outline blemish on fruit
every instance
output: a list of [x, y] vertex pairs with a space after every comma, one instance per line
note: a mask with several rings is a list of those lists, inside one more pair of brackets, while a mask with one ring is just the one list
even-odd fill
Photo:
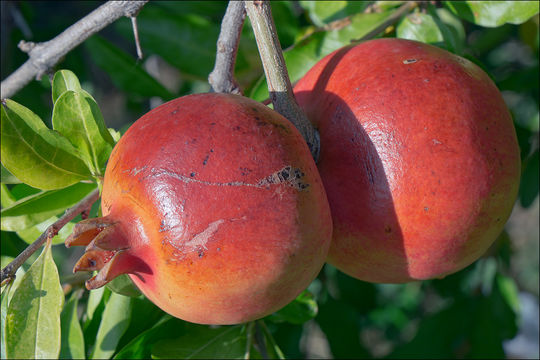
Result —
[[209, 155], [206, 155], [206, 156], [203, 161], [203, 163], [202, 161], [203, 166], [207, 164], [209, 157]]
[[305, 175], [300, 169], [296, 168], [292, 168], [292, 166], [287, 166], [282, 169], [272, 174], [258, 182], [256, 186], [260, 187], [264, 186], [268, 187], [268, 185], [273, 184], [286, 184], [290, 186], [299, 190], [303, 190], [310, 186], [308, 184], [303, 182], [302, 179]]
[[409, 64], [416, 63], [417, 61], [417, 59], [405, 59], [407, 60], [403, 60], [403, 64]]
[[200, 258], [202, 258], [204, 255], [204, 251], [201, 249], [199, 249], [198, 256]]
[[194, 171], [193, 173], [192, 171], [190, 174], [190, 177], [194, 177], [195, 175]]
[[427, 211], [425, 212], [429, 211], [429, 207], [424, 207], [424, 211]]
[[387, 225], [384, 230], [386, 234], [387, 233], [391, 233], [392, 231], [392, 230], [391, 226]]
[[431, 81], [430, 80], [426, 78], [427, 79], [423, 79], [423, 82], [427, 83]]

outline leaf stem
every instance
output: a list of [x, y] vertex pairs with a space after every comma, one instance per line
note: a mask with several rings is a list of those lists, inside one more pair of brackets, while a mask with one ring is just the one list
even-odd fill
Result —
[[285, 62], [273, 19], [269, 2], [266, 0], [259, 0], [257, 1], [245, 1], [245, 7], [253, 29], [267, 81], [270, 98], [276, 111], [292, 122], [303, 136], [311, 151], [313, 158], [317, 161], [319, 156], [320, 146], [318, 133], [307, 118], [295, 99]]
[[52, 239], [65, 225], [79, 214], [90, 208], [95, 201], [99, 198], [99, 190], [97, 189], [89, 194], [73, 207], [66, 210], [64, 214], [57, 221], [52, 224], [39, 236], [37, 240], [32, 243], [1, 271], [0, 280], [0, 287], [14, 280], [17, 269], [35, 252], [48, 240]]

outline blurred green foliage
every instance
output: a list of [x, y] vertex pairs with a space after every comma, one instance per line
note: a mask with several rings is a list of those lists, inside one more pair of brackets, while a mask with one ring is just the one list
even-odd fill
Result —
[[[515, 337], [523, 321], [518, 294], [526, 291], [538, 296], [538, 223], [532, 217], [538, 214], [539, 162], [539, 29], [538, 2], [437, 2], [423, 3], [377, 36], [410, 38], [434, 44], [470, 59], [485, 69], [499, 87], [513, 116], [520, 146], [523, 169], [518, 203], [507, 228], [485, 256], [469, 267], [444, 279], [397, 285], [367, 283], [348, 277], [328, 264], [305, 293], [285, 308], [260, 322], [236, 326], [215, 328], [187, 323], [167, 315], [123, 282], [91, 293], [74, 291], [67, 300], [62, 315], [62, 357], [85, 356], [104, 358], [192, 357], [199, 358], [239, 357], [250, 351], [252, 358], [285, 356], [291, 358], [330, 356], [337, 358], [505, 358], [504, 341]], [[107, 126], [123, 132], [134, 121], [152, 107], [178, 96], [210, 90], [206, 79], [214, 64], [217, 36], [226, 1], [155, 1], [146, 5], [137, 17], [144, 59], [137, 60], [130, 19], [120, 19], [68, 54], [59, 66], [76, 74], [82, 87], [96, 98]], [[396, 1], [368, 2], [342, 1], [272, 1], [274, 18], [292, 80], [296, 81], [318, 60], [330, 52], [368, 33], [394, 12], [404, 2]], [[20, 40], [39, 42], [49, 40], [102, 3], [97, 1], [71, 2], [50, 1], [44, 2], [2, 1], [1, 62], [2, 80], [26, 61], [26, 55], [16, 48]], [[62, 209], [46, 199], [53, 199], [56, 193], [39, 194], [39, 190], [18, 182], [2, 165], [2, 207], [9, 207], [16, 201], [32, 199], [37, 204], [32, 211], [19, 213], [13, 208], [7, 212], [1, 235], [2, 266], [21, 251], [61, 210], [88, 192], [89, 187], [57, 190], [66, 193]], [[247, 20], [242, 33], [235, 75], [245, 93], [258, 100], [265, 100], [267, 92], [254, 38]], [[32, 110], [52, 128], [51, 82], [45, 77], [29, 84], [12, 98]], [[77, 254], [55, 245], [52, 252], [63, 282], [73, 279], [71, 269]], [[1, 303], [7, 307], [8, 293], [4, 290]], [[345, 26], [334, 26], [345, 18], [349, 20]], [[260, 341], [252, 342], [247, 334], [258, 336]]]

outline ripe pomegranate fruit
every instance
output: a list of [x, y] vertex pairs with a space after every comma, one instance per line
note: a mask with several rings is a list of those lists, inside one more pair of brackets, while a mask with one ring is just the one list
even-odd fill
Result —
[[414, 41], [388, 38], [369, 41], [335, 51], [316, 64], [295, 86], [295, 94], [299, 103], [320, 133], [321, 149], [318, 167], [329, 199], [334, 225], [333, 238], [328, 261], [347, 274], [365, 281], [398, 283], [444, 276], [466, 267], [480, 257], [498, 236], [511, 212], [517, 193], [520, 174], [520, 156], [512, 119], [500, 93], [487, 74], [472, 62], [433, 46]]
[[332, 221], [323, 185], [309, 150], [299, 132], [281, 115], [261, 104], [242, 96], [221, 94], [201, 94], [182, 97], [155, 108], [132, 125], [113, 150], [104, 177], [102, 196], [103, 218], [87, 219], [77, 224], [72, 234], [66, 241], [66, 245], [86, 245], [86, 250], [73, 271], [100, 271], [86, 283], [88, 289], [100, 287], [120, 274], [128, 273], [135, 284], [150, 300], [169, 314], [191, 322], [206, 324], [229, 324], [240, 323], [266, 316], [292, 301], [317, 275], [326, 259], [331, 239]]

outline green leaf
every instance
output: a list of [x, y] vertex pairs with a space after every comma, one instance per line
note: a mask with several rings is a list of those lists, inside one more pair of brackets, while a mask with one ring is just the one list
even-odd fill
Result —
[[79, 80], [74, 73], [68, 70], [60, 70], [55, 73], [52, 83], [52, 94], [53, 104], [55, 104], [57, 99], [66, 91], [78, 91], [82, 90]]
[[463, 49], [466, 43], [466, 33], [461, 20], [445, 8], [436, 9], [433, 5], [429, 4], [428, 7], [428, 11], [437, 25], [448, 50], [458, 54], [463, 54]]
[[[153, 6], [144, 7], [137, 17], [138, 28], [142, 47], [146, 52], [157, 54], [170, 64], [178, 69], [188, 78], [207, 81], [208, 75], [213, 69], [216, 51], [216, 44], [219, 33], [219, 22], [213, 22], [200, 15], [186, 12], [183, 2], [165, 2], [163, 3], [154, 3]], [[118, 21], [116, 25], [120, 33], [132, 42], [133, 36], [129, 20]]]
[[[165, 100], [171, 100], [174, 96], [167, 89], [145, 71], [142, 67], [134, 58], [100, 36], [94, 35], [85, 41], [85, 45], [88, 49], [93, 61], [101, 68], [106, 71], [115, 85], [123, 91], [136, 94], [145, 97], [149, 97], [158, 96]], [[140, 29], [140, 21], [138, 16], [138, 25]], [[177, 57], [182, 57], [179, 52]], [[181, 36], [178, 32], [175, 36]], [[160, 34], [164, 36], [167, 34]]]
[[96, 338], [95, 346], [92, 353], [91, 358], [96, 359], [107, 359], [111, 358], [115, 351], [119, 341], [129, 325], [130, 319], [130, 312], [131, 302], [130, 298], [116, 293], [112, 293], [106, 305], [98, 331]]
[[[17, 235], [28, 244], [32, 243], [51, 225], [58, 220], [58, 216], [54, 216], [38, 224], [33, 226], [16, 232]], [[76, 222], [68, 222], [58, 233], [58, 234], [51, 239], [53, 245], [63, 244], [67, 238], [72, 232]]]
[[152, 358], [159, 359], [183, 358], [196, 359], [220, 359], [243, 358], [246, 350], [247, 339], [245, 326], [241, 325], [227, 326], [222, 326], [215, 328], [211, 328], [207, 326], [191, 324], [186, 324], [185, 333], [174, 339], [167, 339], [156, 342], [151, 348]]
[[6, 325], [6, 350], [8, 358], [33, 358], [46, 359], [57, 358], [59, 354], [61, 337], [60, 318], [64, 297], [59, 280], [58, 271], [52, 257], [50, 244], [46, 244], [41, 254], [33, 264], [23, 278], [8, 306]]
[[[7, 359], [6, 352], [6, 318], [8, 306], [8, 297], [12, 287], [13, 287], [13, 281], [1, 289], [3, 290], [0, 295], [0, 359]], [[2, 264], [2, 269], [4, 266]]]
[[508, 305], [514, 312], [514, 313], [518, 313], [520, 309], [519, 292], [515, 281], [511, 278], [498, 273], [495, 278], [496, 286], [497, 290]]
[[0, 172], [1, 170], [0, 177], [0, 182], [4, 184], [18, 184], [22, 182], [18, 179], [12, 174], [1, 164], [0, 165]]
[[97, 289], [89, 291], [89, 296], [87, 302], [86, 314], [87, 316], [87, 322], [90, 322], [92, 319], [96, 310], [101, 302], [106, 288], [102, 287]]
[[538, 1], [445, 1], [445, 5], [453, 12], [460, 17], [475, 24], [486, 27], [495, 27], [500, 26], [506, 23], [519, 24], [526, 22], [530, 18], [539, 12]]
[[61, 341], [61, 348], [59, 358], [62, 359], [85, 359], [84, 339], [82, 329], [77, 314], [78, 300], [81, 294], [82, 290], [78, 290], [73, 292], [69, 300], [67, 301], [61, 314], [61, 328], [62, 332]]
[[4, 207], [8, 207], [17, 201], [16, 200], [14, 196], [13, 196], [5, 184], [1, 183], [0, 184], [0, 202], [3, 208]]
[[173, 318], [169, 315], [165, 315], [151, 328], [141, 333], [126, 345], [115, 355], [114, 359], [142, 359], [151, 357], [151, 353], [150, 349], [152, 344], [159, 340], [161, 340], [175, 336], [179, 332], [183, 331], [187, 323], [179, 319]]
[[77, 150], [70, 144], [68, 140], [56, 132], [47, 128], [40, 118], [28, 109], [12, 100], [7, 99], [2, 101], [1, 118], [1, 155], [2, 163], [12, 174], [25, 183], [37, 188], [45, 190], [58, 189], [71, 185], [81, 180], [90, 178], [91, 174], [84, 162], [78, 155]]
[[[15, 275], [15, 280], [14, 280], [10, 283], [11, 289], [8, 295], [8, 300], [7, 298], [8, 303], [10, 302], [12, 297], [23, 278], [27, 268], [29, 268], [26, 263], [22, 265], [24, 266], [19, 267], [16, 272]], [[14, 260], [14, 257], [13, 257], [2, 255], [1, 258], [1, 267], [3, 268], [9, 264], [10, 262]], [[5, 288], [2, 288], [2, 294], [5, 290]], [[5, 312], [4, 315], [5, 317]]]
[[318, 307], [313, 295], [309, 291], [305, 290], [294, 300], [283, 308], [269, 316], [268, 319], [275, 322], [288, 322], [294, 324], [302, 324], [310, 320], [316, 316], [318, 312]]
[[[362, 14], [357, 14], [350, 17], [350, 24], [342, 29], [326, 31], [317, 31], [301, 41], [288, 50], [283, 53], [292, 84], [297, 81], [313, 66], [321, 59], [333, 51], [350, 44], [351, 40], [358, 39], [372, 31], [383, 22], [394, 12], [390, 11], [389, 12]], [[249, 97], [261, 102], [269, 97], [266, 81], [262, 76], [259, 81], [250, 92]]]
[[125, 296], [132, 297], [136, 297], [141, 295], [141, 293], [137, 287], [134, 284], [130, 278], [126, 273], [117, 277], [107, 284], [106, 286], [114, 292]]
[[50, 190], [41, 192], [24, 198], [1, 210], [0, 214], [2, 219], [1, 229], [4, 231], [19, 231], [40, 223], [63, 211], [78, 202], [96, 188], [95, 184], [78, 183], [59, 190]]
[[89, 168], [93, 170], [95, 174], [101, 175], [102, 169], [107, 161], [115, 143], [105, 124], [100, 110], [96, 102], [88, 93], [81, 91], [76, 92], [69, 90], [66, 91], [56, 100], [52, 117], [53, 129], [56, 130], [66, 137], [81, 153], [87, 162]]
[[436, 23], [431, 15], [423, 13], [417, 11], [404, 17], [397, 27], [396, 32], [397, 37], [406, 39], [415, 40], [427, 43], [435, 43], [443, 41], [443, 37]]
[[354, 14], [361, 12], [370, 4], [368, 2], [358, 1], [299, 1], [300, 5], [306, 10], [310, 19], [315, 26], [321, 27], [332, 21]]

